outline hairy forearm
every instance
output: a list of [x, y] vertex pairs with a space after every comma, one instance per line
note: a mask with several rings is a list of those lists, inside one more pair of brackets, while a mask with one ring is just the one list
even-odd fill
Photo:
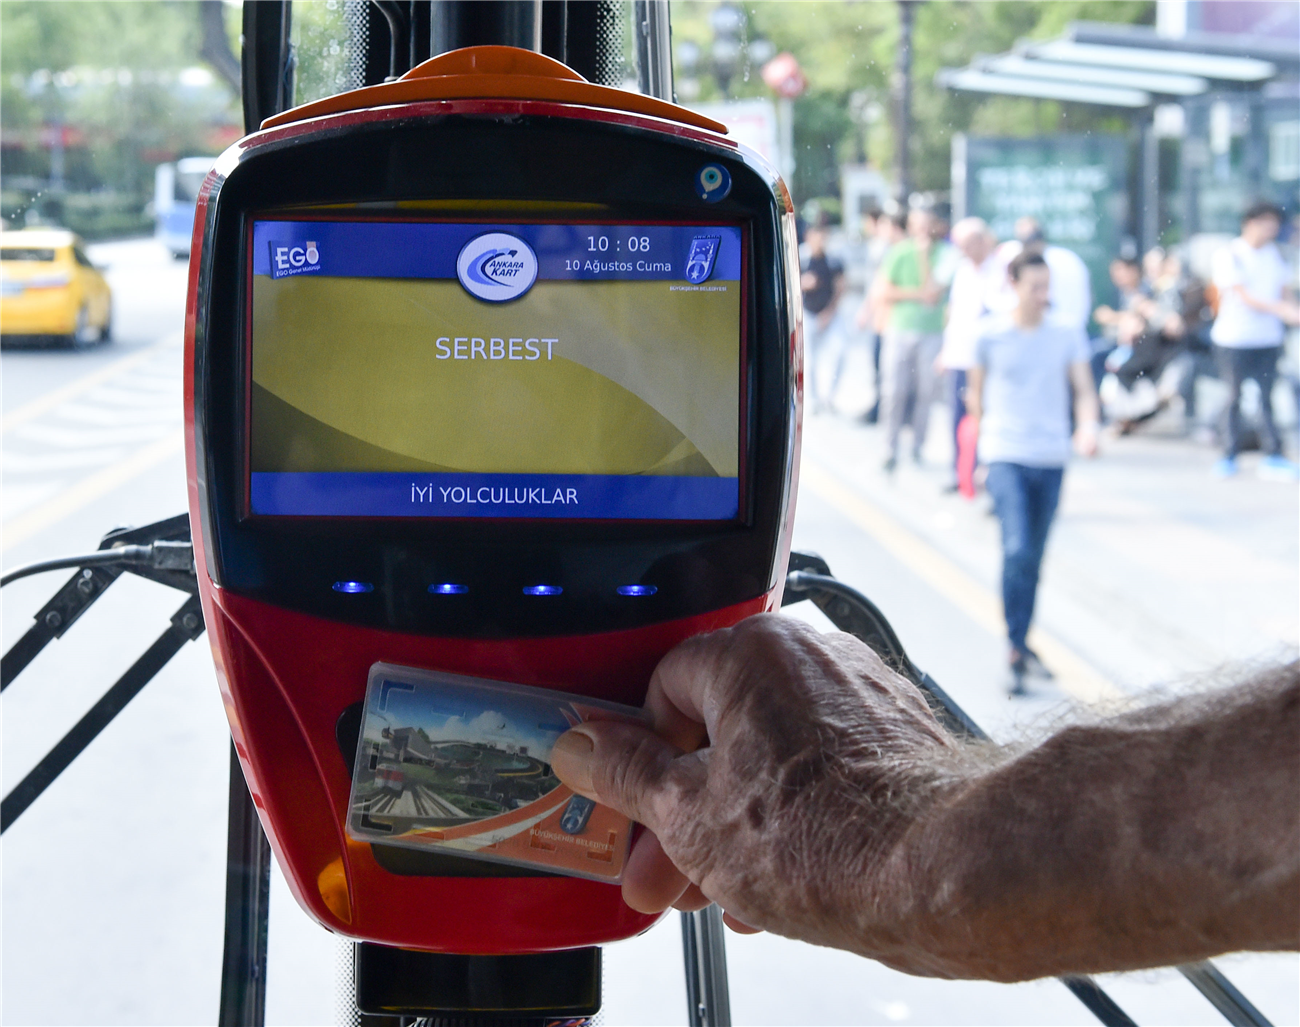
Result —
[[1064, 730], [1032, 750], [1014, 752], [958, 742], [936, 722], [922, 694], [858, 640], [778, 616], [761, 615], [680, 644], [656, 668], [647, 702], [656, 728], [589, 721], [556, 742], [551, 764], [564, 783], [644, 824], [622, 881], [625, 901], [644, 912], [718, 902], [732, 922], [858, 953], [912, 974], [1011, 981], [1051, 975], [1129, 969], [1185, 962], [1232, 950], [1300, 948], [1300, 664], [1292, 664], [1227, 691]]
[[932, 973], [1014, 980], [1054, 974], [1129, 969], [1193, 961], [1227, 951], [1300, 948], [1300, 666], [1293, 664], [1232, 690], [1184, 701], [1094, 725], [1068, 728], [1036, 749], [971, 778], [917, 822], [895, 858], [908, 868], [917, 936], [935, 960]]

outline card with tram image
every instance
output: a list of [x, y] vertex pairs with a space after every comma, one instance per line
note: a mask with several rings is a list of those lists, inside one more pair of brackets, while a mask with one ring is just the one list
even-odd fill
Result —
[[378, 663], [371, 667], [349, 805], [348, 833], [357, 840], [424, 850], [433, 850], [612, 882], [620, 880], [630, 840], [631, 822], [625, 817], [572, 792], [553, 773], [549, 762], [553, 741], [570, 728], [588, 720], [646, 721], [640, 709], [540, 688]]

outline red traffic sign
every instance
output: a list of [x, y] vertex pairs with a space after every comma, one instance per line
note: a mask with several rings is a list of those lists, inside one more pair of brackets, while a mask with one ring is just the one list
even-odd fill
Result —
[[807, 88], [807, 80], [795, 57], [790, 52], [782, 52], [763, 66], [761, 74], [765, 83], [781, 97], [793, 99], [803, 94]]

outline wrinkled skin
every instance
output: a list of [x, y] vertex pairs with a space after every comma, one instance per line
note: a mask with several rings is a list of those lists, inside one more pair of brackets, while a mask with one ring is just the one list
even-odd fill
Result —
[[589, 721], [559, 738], [551, 764], [564, 783], [644, 824], [624, 872], [623, 899], [641, 912], [719, 904], [733, 930], [762, 930], [858, 953], [913, 974], [1003, 980], [1180, 964], [1228, 951], [1300, 949], [1300, 662], [1272, 669], [1229, 688], [1065, 729], [1022, 754], [960, 745], [935, 721], [919, 692], [858, 641], [770, 613], [684, 643], [664, 658], [652, 678], [646, 705], [653, 728]]
[[[903, 953], [907, 943], [899, 930], [913, 902], [909, 877], [899, 866], [901, 837], [938, 798], [961, 783], [959, 747], [934, 718], [920, 692], [851, 635], [821, 634], [793, 619], [760, 615], [730, 629], [690, 640], [666, 657], [654, 674], [647, 703], [658, 738], [629, 725], [592, 724], [597, 759], [589, 781], [565, 752], [552, 755], [556, 772], [577, 790], [623, 810], [651, 829], [639, 838], [624, 878], [624, 897], [635, 909], [696, 908], [717, 900], [734, 929], [768, 929], [809, 942], [859, 951], [917, 972], [927, 972]], [[598, 758], [617, 749], [615, 759]]]

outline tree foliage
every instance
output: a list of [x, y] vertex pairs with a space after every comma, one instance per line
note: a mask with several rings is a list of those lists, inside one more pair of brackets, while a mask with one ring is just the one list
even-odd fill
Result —
[[[6, 216], [22, 213], [40, 183], [54, 174], [54, 137], [63, 138], [64, 183], [68, 192], [100, 195], [107, 191], [141, 209], [151, 193], [154, 165], [176, 156], [217, 152], [239, 131], [238, 94], [228, 81], [238, 62], [230, 48], [228, 31], [237, 13], [232, 7], [189, 0], [168, 0], [78, 3], [7, 0], [0, 4], [0, 111], [3, 117]], [[222, 53], [219, 31], [227, 28], [227, 46]]]
[[[744, 3], [741, 71], [730, 81], [730, 96], [771, 96], [756, 67], [746, 64], [749, 44], [760, 37], [797, 57], [809, 82], [795, 109], [796, 170], [792, 187], [797, 200], [837, 194], [839, 165], [864, 153], [870, 163], [888, 172], [894, 163], [896, 145], [890, 89], [899, 43], [899, 4], [874, 0], [818, 0], [814, 2], [765, 1]], [[916, 8], [913, 49], [913, 130], [909, 139], [915, 189], [943, 191], [949, 187], [951, 138], [954, 131], [1020, 136], [1059, 131], [1124, 130], [1124, 121], [1095, 108], [1018, 98], [954, 93], [935, 84], [940, 68], [964, 66], [977, 55], [1007, 51], [1019, 38], [1044, 39], [1058, 35], [1074, 20], [1151, 23], [1155, 4], [1146, 0], [1025, 0], [990, 2], [929, 1]], [[718, 0], [673, 0], [674, 47], [689, 39], [707, 56], [714, 38], [709, 18]], [[720, 99], [721, 91], [707, 71], [698, 77], [700, 99]]]
[[[68, 154], [68, 180], [85, 188], [108, 186], [140, 193], [147, 185], [151, 162], [166, 153], [209, 152], [217, 148], [211, 126], [239, 124], [232, 52], [221, 49], [218, 31], [223, 22], [230, 40], [238, 40], [237, 6], [206, 0], [128, 0], [82, 3], [5, 0], [0, 6], [0, 89], [7, 175], [45, 175], [50, 169], [39, 138], [42, 124], [76, 124], [90, 143], [83, 152]], [[839, 165], [864, 158], [889, 173], [897, 151], [890, 88], [899, 43], [899, 7], [888, 0], [742, 0], [741, 58], [726, 92], [735, 97], [770, 96], [747, 44], [761, 38], [795, 55], [808, 77], [808, 90], [795, 104], [796, 173], [791, 187], [799, 200], [837, 194]], [[948, 188], [951, 138], [956, 130], [989, 135], [1028, 135], [1057, 131], [1124, 131], [1124, 119], [1083, 105], [949, 92], [934, 83], [940, 68], [965, 66], [976, 54], [1006, 51], [1019, 39], [1055, 37], [1072, 20], [1150, 23], [1155, 15], [1152, 0], [999, 0], [995, 2], [928, 1], [915, 9], [913, 127], [909, 140], [915, 189], [944, 191]], [[342, 0], [295, 5], [296, 41], [301, 53], [298, 100], [342, 89], [347, 40], [341, 29]], [[720, 0], [673, 0], [674, 48], [691, 41], [705, 54], [704, 67], [694, 77], [699, 99], [718, 99], [723, 90], [706, 65], [715, 34], [709, 21]], [[206, 61], [220, 77], [210, 90], [177, 88], [181, 71]], [[678, 66], [679, 83], [689, 78]]]

